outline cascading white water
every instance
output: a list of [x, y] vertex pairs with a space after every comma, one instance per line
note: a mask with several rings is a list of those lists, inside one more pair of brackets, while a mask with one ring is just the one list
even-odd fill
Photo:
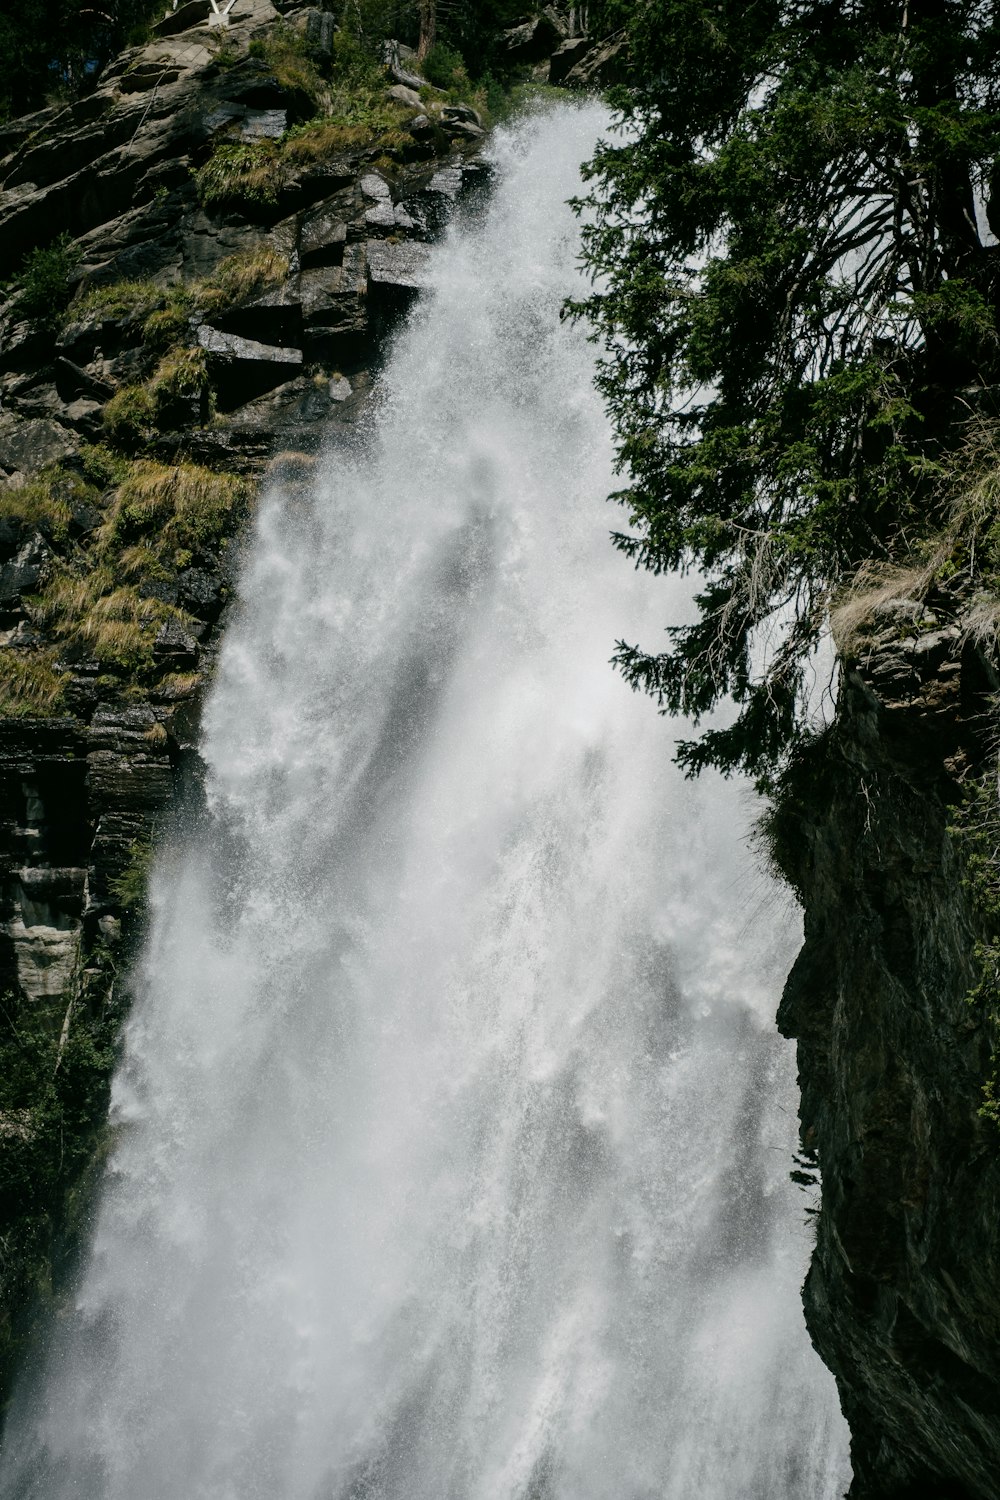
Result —
[[708, 776], [692, 787], [671, 764], [671, 727], [607, 665], [617, 636], [655, 643], [664, 620], [686, 609], [685, 585], [636, 574], [608, 543], [611, 446], [583, 330], [559, 322], [561, 300], [577, 288], [578, 225], [564, 204], [607, 117], [592, 103], [530, 120], [494, 143], [501, 179], [489, 210], [435, 252], [435, 285], [395, 348], [366, 451], [325, 460], [310, 501], [275, 492], [265, 499], [205, 721], [211, 819], [158, 864], [152, 925], [113, 1105], [119, 1132], [74, 1313], [56, 1333], [44, 1381], [16, 1407], [0, 1494], [56, 1500], [836, 1500], [847, 1483], [846, 1438], [831, 1379], [808, 1345], [797, 1294], [808, 1251], [802, 1201], [786, 1178], [795, 1134], [794, 1060], [770, 1019], [799, 932], [786, 898], [755, 871], [742, 842], [754, 808], [746, 790]]

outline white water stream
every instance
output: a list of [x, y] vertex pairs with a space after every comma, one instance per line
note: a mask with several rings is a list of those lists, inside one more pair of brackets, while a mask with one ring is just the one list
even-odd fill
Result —
[[788, 1182], [796, 1114], [793, 1053], [771, 1021], [799, 929], [786, 897], [756, 871], [743, 843], [754, 804], [738, 783], [684, 782], [671, 762], [672, 728], [607, 665], [617, 636], [656, 644], [664, 620], [686, 608], [687, 585], [637, 574], [610, 546], [611, 443], [583, 330], [559, 322], [561, 299], [578, 288], [576, 220], [564, 204], [606, 118], [597, 105], [561, 109], [496, 139], [501, 180], [488, 210], [435, 251], [435, 285], [395, 348], [367, 451], [323, 461], [311, 500], [273, 493], [264, 502], [205, 720], [211, 818], [157, 868], [153, 920], [113, 1102], [118, 1136], [74, 1309], [55, 1333], [44, 1383], [24, 1393], [13, 1417], [0, 1495], [48, 1500], [837, 1500], [850, 1477], [833, 1383], [808, 1344], [798, 1298], [809, 1248], [802, 1197]]

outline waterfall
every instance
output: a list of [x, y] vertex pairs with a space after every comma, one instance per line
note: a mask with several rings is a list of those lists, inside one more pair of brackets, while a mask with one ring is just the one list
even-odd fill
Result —
[[368, 432], [319, 461], [315, 481], [264, 495], [204, 723], [209, 813], [158, 860], [150, 925], [113, 1100], [114, 1141], [85, 1266], [38, 1380], [25, 1384], [14, 1409], [0, 1492], [5, 1500], [818, 1500], [837, 1500], [848, 1482], [845, 1435], [832, 1380], [810, 1347], [798, 1299], [808, 1255], [807, 1199], [787, 1180], [796, 1133], [794, 1054], [772, 1025], [781, 983], [800, 936], [793, 906], [745, 851], [755, 803], [746, 786], [709, 776], [688, 784], [670, 760], [676, 730], [608, 666], [617, 637], [650, 642], [690, 608], [688, 584], [638, 574], [609, 544], [614, 457], [584, 329], [559, 321], [562, 299], [580, 290], [578, 223], [565, 205], [607, 115], [590, 102], [531, 118], [494, 139], [498, 181], [492, 200], [434, 251], [431, 288], [394, 344]]

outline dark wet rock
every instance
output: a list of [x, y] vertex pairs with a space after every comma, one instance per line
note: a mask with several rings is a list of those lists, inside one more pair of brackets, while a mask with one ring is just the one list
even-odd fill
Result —
[[564, 86], [585, 89], [599, 89], [626, 82], [628, 78], [629, 56], [627, 39], [624, 32], [620, 32], [589, 49], [566, 73], [561, 81]]
[[219, 403], [223, 409], [230, 409], [243, 404], [257, 394], [287, 380], [290, 367], [302, 366], [303, 354], [301, 349], [270, 345], [203, 324], [197, 328], [197, 342], [207, 352], [217, 388]]
[[8, 607], [24, 594], [36, 590], [47, 572], [51, 557], [51, 550], [40, 535], [36, 534], [25, 540], [12, 558], [0, 566], [0, 609]]
[[339, 206], [321, 205], [303, 217], [299, 243], [299, 257], [301, 268], [307, 269], [319, 266], [336, 265], [342, 263], [344, 246], [347, 238], [347, 226]]
[[0, 467], [9, 473], [17, 471], [28, 473], [34, 472], [73, 453], [78, 448], [78, 438], [59, 423], [43, 418], [20, 420], [9, 416], [0, 420]]
[[567, 30], [566, 25], [554, 10], [550, 9], [505, 32], [502, 39], [502, 46], [508, 61], [517, 64], [536, 63], [548, 58], [565, 39]]
[[402, 243], [375, 242], [369, 242], [367, 249], [369, 288], [404, 288], [409, 291], [419, 290], [425, 285], [428, 263], [428, 252], [421, 246]]
[[424, 113], [408, 121], [406, 129], [425, 156], [429, 157], [441, 153], [442, 143], [446, 144], [448, 139], [439, 125]]
[[575, 37], [562, 42], [550, 56], [548, 81], [554, 85], [562, 85], [573, 68], [583, 63], [598, 44], [587, 37]]
[[154, 647], [154, 651], [157, 656], [169, 660], [172, 666], [183, 667], [192, 667], [197, 665], [199, 650], [197, 641], [174, 620], [169, 620], [162, 625], [157, 635]]
[[317, 9], [307, 11], [298, 18], [304, 29], [306, 39], [319, 55], [327, 58], [332, 55], [336, 23], [333, 14]]
[[454, 119], [443, 110], [441, 128], [446, 135], [452, 140], [477, 141], [482, 139], [485, 133], [481, 127], [465, 119]]
[[461, 104], [443, 106], [441, 113], [441, 120], [446, 123], [457, 122], [471, 124], [481, 129], [483, 122], [479, 113], [472, 106]]

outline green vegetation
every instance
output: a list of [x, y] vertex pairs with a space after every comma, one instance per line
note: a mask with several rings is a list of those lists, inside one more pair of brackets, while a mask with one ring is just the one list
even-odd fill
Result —
[[88, 489], [83, 481], [55, 466], [48, 466], [26, 483], [15, 489], [0, 490], [0, 520], [7, 520], [41, 532], [47, 539], [57, 542], [65, 541], [72, 519], [71, 501], [88, 499]]
[[144, 446], [152, 436], [154, 423], [154, 405], [152, 397], [144, 386], [131, 385], [120, 388], [106, 403], [102, 414], [104, 427], [110, 441], [127, 452], [134, 451]]
[[153, 408], [153, 420], [158, 427], [166, 429], [173, 423], [189, 421], [192, 415], [202, 422], [208, 415], [211, 393], [206, 354], [202, 348], [175, 346], [166, 353], [160, 361], [153, 375], [148, 388]]
[[107, 1131], [106, 1119], [111, 1076], [116, 1059], [121, 1007], [113, 1000], [112, 973], [108, 956], [100, 949], [89, 956], [90, 975], [99, 981], [102, 1001], [92, 1007], [82, 998], [70, 1003], [20, 1003], [11, 995], [0, 997], [0, 1250], [0, 1367], [6, 1374], [17, 1362], [30, 1337], [32, 1320], [70, 1268], [72, 1243], [85, 1215], [89, 1180]]
[[440, 41], [430, 49], [423, 63], [421, 70], [428, 82], [445, 91], [456, 89], [468, 88], [470, 83], [464, 60], [460, 52]]
[[955, 810], [952, 832], [964, 857], [965, 867], [964, 885], [987, 936], [975, 946], [974, 958], [979, 977], [967, 996], [970, 1007], [987, 1027], [990, 1040], [990, 1060], [982, 1091], [980, 1115], [1000, 1127], [1000, 800], [995, 770], [965, 785], [963, 800]]
[[272, 140], [254, 142], [224, 142], [218, 145], [212, 155], [195, 174], [199, 195], [204, 205], [252, 205], [270, 207], [276, 204], [282, 177], [279, 147]]
[[304, 94], [316, 108], [321, 104], [324, 93], [324, 83], [317, 64], [314, 52], [303, 33], [282, 22], [270, 27], [263, 37], [252, 40], [249, 45], [249, 55], [265, 62], [283, 88]]
[[131, 317], [138, 319], [146, 315], [163, 302], [163, 288], [149, 280], [133, 280], [125, 279], [108, 284], [89, 288], [73, 302], [68, 312], [72, 321], [80, 321], [98, 314], [114, 320]]
[[248, 502], [251, 486], [240, 477], [185, 463], [169, 466], [143, 459], [132, 464], [128, 475], [115, 494], [97, 538], [97, 556], [112, 559], [120, 548], [145, 540], [162, 566], [172, 571], [178, 549], [191, 553], [236, 529]]
[[[122, 911], [140, 910], [145, 907], [154, 849], [153, 839], [149, 838], [132, 842], [129, 847], [129, 863], [117, 878], [111, 882], [112, 894]], [[167, 738], [160, 725], [154, 725], [153, 729], [159, 729], [163, 738]]]
[[[22, 489], [0, 491], [0, 517], [46, 532], [58, 552], [53, 567], [28, 605], [32, 624], [48, 636], [48, 643], [0, 652], [0, 714], [9, 717], [44, 716], [63, 712], [73, 661], [86, 658], [100, 664], [105, 689], [144, 696], [154, 685], [175, 699], [189, 696], [200, 683], [199, 673], [166, 672], [154, 649], [161, 627], [172, 623], [188, 634], [197, 629], [196, 621], [169, 599], [169, 583], [205, 549], [217, 549], [243, 525], [252, 490], [248, 480], [188, 463], [166, 465], [147, 459], [124, 459], [97, 445], [83, 451], [82, 464], [93, 484], [104, 487], [104, 494], [76, 475], [54, 469]], [[74, 543], [67, 493], [102, 515], [99, 526]], [[186, 389], [191, 374], [180, 359], [161, 378], [160, 389], [177, 381]]]
[[16, 309], [21, 316], [40, 327], [49, 329], [58, 326], [72, 295], [70, 279], [78, 263], [79, 256], [68, 234], [64, 233], [49, 245], [33, 249], [26, 258], [19, 279], [20, 289], [16, 298]]
[[230, 256], [220, 262], [212, 274], [189, 288], [187, 294], [196, 308], [209, 315], [217, 313], [259, 294], [284, 280], [288, 273], [289, 265], [287, 258], [274, 250], [270, 245], [264, 244], [254, 249]]
[[767, 786], [810, 732], [805, 706], [808, 657], [825, 627], [830, 603], [863, 566], [908, 567], [920, 539], [949, 526], [947, 476], [974, 417], [988, 424], [999, 365], [996, 256], [977, 228], [975, 196], [990, 202], [1000, 150], [1000, 22], [970, 0], [888, 10], [867, 0], [847, 10], [662, 0], [644, 6], [611, 0], [604, 17], [630, 30], [636, 89], [613, 94], [624, 133], [602, 144], [589, 168], [593, 220], [584, 230], [587, 260], [604, 281], [574, 309], [589, 318], [605, 352], [600, 383], [616, 426], [627, 522], [615, 542], [637, 565], [653, 570], [700, 567], [696, 622], [670, 628], [668, 650], [620, 643], [617, 658], [630, 683], [698, 722], [728, 693], [740, 708], [735, 723], [707, 729], [678, 749], [686, 768], [743, 766]]

